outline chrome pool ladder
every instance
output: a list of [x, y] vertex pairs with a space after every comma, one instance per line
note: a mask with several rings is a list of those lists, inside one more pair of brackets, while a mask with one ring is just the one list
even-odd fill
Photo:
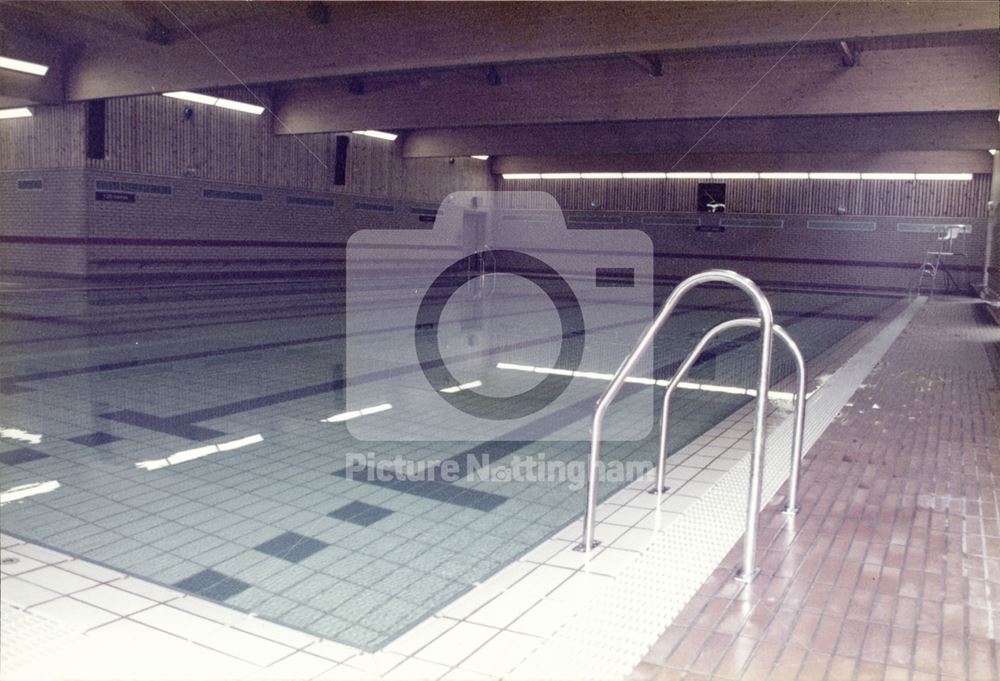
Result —
[[762, 488], [762, 471], [766, 432], [765, 426], [774, 334], [784, 342], [793, 356], [797, 370], [797, 383], [789, 491], [785, 514], [795, 515], [796, 511], [806, 403], [806, 375], [804, 359], [796, 344], [783, 328], [774, 324], [770, 304], [759, 288], [752, 280], [729, 270], [710, 270], [688, 277], [675, 288], [654, 320], [644, 332], [633, 350], [625, 359], [597, 403], [592, 424], [592, 437], [588, 471], [587, 498], [582, 541], [579, 549], [588, 552], [599, 544], [594, 538], [598, 475], [604, 416], [610, 404], [618, 394], [629, 374], [643, 354], [649, 349], [658, 333], [684, 296], [692, 289], [706, 283], [728, 283], [746, 292], [756, 307], [758, 317], [735, 319], [720, 323], [706, 333], [680, 366], [668, 384], [663, 403], [656, 487], [658, 509], [662, 498], [666, 463], [669, 407], [672, 394], [707, 346], [719, 334], [734, 328], [749, 327], [761, 329], [761, 354], [755, 411], [743, 562], [739, 578], [750, 582], [756, 574], [756, 548]]

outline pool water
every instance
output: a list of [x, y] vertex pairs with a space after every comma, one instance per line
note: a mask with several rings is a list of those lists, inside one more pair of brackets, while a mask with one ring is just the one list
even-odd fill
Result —
[[[579, 423], [550, 422], [534, 431], [512, 429], [501, 436], [404, 440], [354, 437], [359, 422], [377, 434], [379, 420], [411, 418], [391, 409], [353, 415], [346, 395], [344, 294], [341, 287], [317, 281], [75, 289], [40, 283], [0, 291], [3, 361], [0, 379], [0, 490], [56, 480], [59, 488], [2, 505], [2, 531], [368, 651], [384, 645], [543, 541], [582, 513], [584, 497], [578, 480], [513, 479], [506, 465], [525, 458], [577, 466], [586, 458], [587, 442], [550, 436]], [[777, 322], [785, 326], [808, 360], [883, 313], [897, 298], [869, 294], [767, 290]], [[720, 321], [752, 312], [743, 293], [730, 289], [703, 288], [689, 294], [654, 346], [652, 374], [667, 379], [703, 332]], [[746, 388], [755, 385], [757, 335], [743, 330], [721, 338], [691, 372], [691, 381]], [[682, 390], [675, 398], [671, 420], [671, 451], [683, 446], [746, 403], [747, 396]], [[654, 312], [640, 306], [616, 330], [606, 366], [580, 368], [612, 372], [629, 348], [620, 338], [637, 338]], [[656, 456], [654, 435], [608, 443], [604, 460], [650, 464]], [[457, 471], [457, 479], [412, 479], [374, 474], [384, 462], [423, 463], [430, 472]], [[653, 387], [623, 397], [620, 414], [651, 415]], [[607, 383], [594, 379], [578, 395], [585, 408], [569, 418], [578, 422]], [[793, 372], [792, 360], [778, 346], [772, 375], [776, 380]], [[608, 480], [598, 487], [603, 498], [629, 482]], [[413, 374], [413, 367], [386, 360], [389, 373]], [[384, 341], [376, 324], [371, 330], [373, 347]], [[670, 289], [663, 284], [654, 296], [660, 304]], [[399, 325], [386, 313], [385, 335]], [[502, 355], [504, 363], [517, 359], [517, 348]], [[541, 361], [529, 351], [522, 364]], [[414, 428], [435, 428], [414, 419]]]

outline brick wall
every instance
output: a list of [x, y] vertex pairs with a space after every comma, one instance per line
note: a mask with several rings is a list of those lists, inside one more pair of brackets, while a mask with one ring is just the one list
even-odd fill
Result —
[[27, 275], [43, 272], [77, 276], [84, 274], [87, 268], [86, 255], [78, 243], [85, 237], [89, 202], [85, 186], [85, 170], [38, 170], [24, 173], [0, 173], [0, 268], [4, 273]]

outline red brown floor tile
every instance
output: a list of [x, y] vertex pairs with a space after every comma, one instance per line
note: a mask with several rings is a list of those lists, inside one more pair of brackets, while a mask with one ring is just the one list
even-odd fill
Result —
[[760, 574], [749, 587], [731, 579], [743, 554], [741, 545], [736, 546], [633, 672], [632, 681], [718, 679], [729, 681], [930, 681], [999, 681], [998, 640], [1000, 630], [1000, 330], [977, 319], [972, 301], [941, 297], [926, 304], [816, 444], [803, 464], [801, 513], [791, 522], [779, 513], [781, 504], [770, 504], [761, 514]]

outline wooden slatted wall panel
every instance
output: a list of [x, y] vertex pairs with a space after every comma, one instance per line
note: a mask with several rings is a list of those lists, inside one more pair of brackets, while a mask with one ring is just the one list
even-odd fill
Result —
[[760, 214], [785, 214], [897, 216], [924, 217], [986, 217], [990, 185], [990, 174], [975, 174], [972, 181], [788, 180], [751, 180], [743, 179], [709, 180], [672, 179], [570, 180], [500, 180], [500, 189], [545, 191], [551, 193], [565, 210], [587, 210], [591, 209], [668, 212], [690, 212], [696, 210], [697, 183], [702, 182], [724, 182], [726, 186], [726, 207], [729, 212]]
[[[333, 185], [335, 134], [273, 135], [271, 117], [266, 113], [260, 116], [155, 95], [107, 100], [107, 157], [98, 161], [84, 159], [84, 104], [75, 104], [59, 107], [35, 107], [35, 117], [0, 121], [0, 171], [57, 168], [85, 168], [160, 176], [187, 177], [238, 184], [438, 201], [451, 190], [487, 190], [492, 182], [485, 162], [467, 159], [402, 159], [399, 143], [352, 135], [348, 155], [347, 185]], [[228, 89], [212, 94], [242, 101], [256, 102], [244, 89]], [[194, 114], [186, 120], [181, 113], [189, 106]], [[257, 93], [267, 105], [265, 94]]]
[[71, 104], [63, 107], [34, 107], [34, 116], [30, 118], [0, 120], [0, 170], [33, 169], [81, 168], [84, 162], [84, 104]]

